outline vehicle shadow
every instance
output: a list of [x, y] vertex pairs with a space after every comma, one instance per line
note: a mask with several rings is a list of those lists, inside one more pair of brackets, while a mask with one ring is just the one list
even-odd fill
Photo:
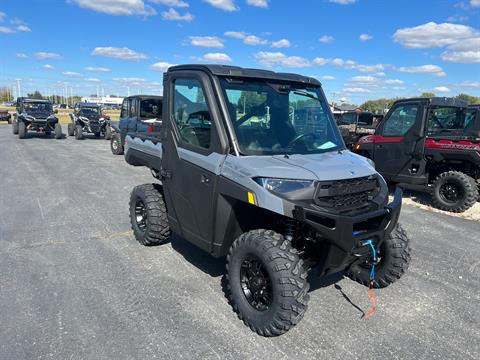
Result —
[[225, 258], [215, 258], [209, 254], [176, 234], [173, 234], [171, 240], [172, 248], [187, 261], [205, 273], [213, 277], [217, 277], [223, 275], [225, 272]]

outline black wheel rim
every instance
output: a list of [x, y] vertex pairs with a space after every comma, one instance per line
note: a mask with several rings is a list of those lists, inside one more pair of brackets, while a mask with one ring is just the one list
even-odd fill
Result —
[[243, 292], [250, 305], [255, 309], [259, 311], [265, 311], [269, 309], [272, 303], [272, 290], [270, 278], [266, 270], [258, 258], [253, 256], [249, 256], [243, 260], [240, 270], [240, 279]]
[[463, 198], [464, 194], [463, 188], [456, 183], [449, 181], [447, 181], [440, 187], [439, 191], [440, 197], [441, 197], [443, 201], [450, 203], [455, 203], [459, 201], [459, 200]]
[[138, 199], [135, 204], [135, 220], [138, 227], [142, 232], [145, 232], [147, 224], [147, 213], [145, 205], [142, 200]]

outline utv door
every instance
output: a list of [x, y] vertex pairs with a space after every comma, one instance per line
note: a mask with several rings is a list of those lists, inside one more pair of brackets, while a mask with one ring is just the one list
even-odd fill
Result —
[[165, 127], [162, 161], [162, 180], [164, 187], [170, 225], [174, 231], [193, 243], [207, 251], [211, 250], [215, 217], [217, 175], [225, 158], [220, 143], [220, 137], [218, 131], [222, 126], [220, 120], [217, 107], [214, 101], [212, 86], [208, 77], [198, 72], [183, 72], [179, 74], [171, 73], [164, 81], [168, 94], [164, 99], [164, 105], [163, 119]]
[[136, 131], [138, 137], [144, 141], [147, 140], [151, 141], [155, 144], [159, 143], [159, 138], [161, 133], [162, 125], [162, 100], [155, 98], [148, 99], [142, 99], [140, 102], [140, 113]]
[[425, 161], [423, 157], [424, 133], [424, 107], [422, 103], [417, 102], [411, 103], [401, 103], [396, 105], [377, 128], [374, 146], [374, 159], [376, 168], [388, 181], [421, 184], [426, 181], [425, 168]]

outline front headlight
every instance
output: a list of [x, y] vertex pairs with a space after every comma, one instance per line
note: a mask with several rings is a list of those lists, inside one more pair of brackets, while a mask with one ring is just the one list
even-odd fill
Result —
[[302, 180], [290, 179], [272, 178], [268, 178], [259, 177], [252, 179], [256, 182], [261, 186], [270, 191], [280, 193], [287, 193], [308, 188], [313, 187], [314, 181], [312, 180]]

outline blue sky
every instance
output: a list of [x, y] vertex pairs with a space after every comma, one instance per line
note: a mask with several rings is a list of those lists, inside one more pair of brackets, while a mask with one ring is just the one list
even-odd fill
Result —
[[377, 97], [414, 96], [426, 91], [432, 91], [439, 95], [451, 96], [463, 92], [480, 96], [480, 0], [400, 0], [94, 0], [3, 0], [0, 4], [0, 86], [12, 86], [18, 78], [23, 93], [37, 89], [44, 93], [61, 93], [65, 86], [75, 94], [86, 95], [102, 91], [106, 94], [157, 93], [161, 91], [162, 73], [170, 64], [213, 62], [299, 73], [320, 78], [329, 100], [344, 99], [355, 104]]

